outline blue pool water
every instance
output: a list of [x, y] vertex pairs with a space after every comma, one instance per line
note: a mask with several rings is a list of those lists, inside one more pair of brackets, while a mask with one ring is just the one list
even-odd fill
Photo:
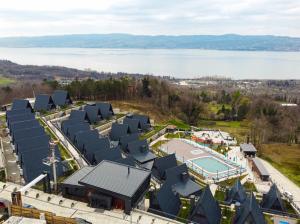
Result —
[[202, 157], [204, 158], [200, 158], [192, 160], [193, 163], [198, 166], [209, 172], [214, 173], [227, 171], [229, 167], [230, 170], [231, 168], [231, 167], [221, 162], [213, 157]]

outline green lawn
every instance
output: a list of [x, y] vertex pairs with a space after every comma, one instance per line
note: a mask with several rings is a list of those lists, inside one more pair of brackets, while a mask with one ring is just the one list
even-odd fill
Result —
[[190, 202], [187, 200], [182, 199], [181, 202], [182, 202], [182, 206], [179, 212], [177, 220], [180, 221], [185, 221], [187, 218], [188, 220], [188, 218], [191, 208]]
[[178, 119], [173, 119], [171, 120], [167, 123], [174, 125], [179, 129], [184, 130], [189, 130], [191, 129], [190, 125], [189, 125]]
[[264, 144], [266, 145], [262, 145], [259, 149], [259, 156], [269, 162], [277, 169], [286, 176], [292, 181], [300, 187], [300, 144], [295, 144], [291, 145], [285, 144]]
[[69, 153], [64, 146], [60, 143], [58, 143], [58, 147], [61, 155], [62, 160], [70, 159], [71, 157]]
[[223, 105], [224, 105], [225, 109], [230, 109], [231, 111], [231, 105], [227, 104], [220, 104], [214, 102], [210, 102], [209, 104], [208, 102], [208, 110], [216, 114], [217, 114], [218, 111], [222, 109]]
[[156, 125], [158, 126], [154, 126], [152, 130], [140, 136], [141, 139], [147, 139], [151, 137], [166, 127], [165, 125]]
[[3, 86], [11, 84], [15, 82], [15, 80], [13, 79], [1, 76], [0, 77], [0, 86]]

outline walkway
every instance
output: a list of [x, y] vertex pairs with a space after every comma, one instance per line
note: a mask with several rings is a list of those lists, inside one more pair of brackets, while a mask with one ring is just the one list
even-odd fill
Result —
[[[93, 223], [118, 224], [138, 223], [149, 224], [168, 224], [175, 223], [179, 224], [179, 222], [162, 217], [146, 212], [138, 210], [134, 210], [130, 216], [126, 215], [120, 210], [114, 210], [110, 211], [88, 207], [86, 203], [76, 201], [68, 199], [62, 197], [57, 195], [47, 194], [41, 191], [33, 189], [29, 189], [27, 195], [22, 194], [22, 199], [24, 203], [31, 205], [38, 209], [55, 213], [57, 215], [67, 217], [76, 218], [81, 218]], [[9, 183], [4, 183], [0, 182], [0, 198], [2, 198], [11, 201], [11, 193], [15, 187], [20, 188], [20, 186], [15, 184]], [[38, 199], [36, 197], [36, 193], [40, 193]], [[49, 202], [48, 200], [49, 196], [51, 198]], [[4, 184], [7, 186], [3, 189]], [[58, 203], [61, 201], [61, 204]]]
[[289, 192], [293, 195], [294, 201], [294, 202], [299, 209], [300, 211], [300, 188], [285, 176], [281, 173], [269, 163], [262, 159], [258, 158], [262, 162], [269, 173], [270, 175], [270, 177], [274, 183], [276, 183], [281, 193], [285, 192], [283, 191], [287, 191]]

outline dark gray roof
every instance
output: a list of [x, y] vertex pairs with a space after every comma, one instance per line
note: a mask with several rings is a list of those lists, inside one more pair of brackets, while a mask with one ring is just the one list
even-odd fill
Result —
[[32, 109], [31, 105], [28, 100], [22, 99], [14, 99], [12, 105], [11, 110], [22, 110], [28, 108]]
[[131, 156], [140, 163], [143, 163], [148, 162], [155, 159], [156, 157], [154, 154], [149, 151], [149, 147], [147, 141], [148, 140], [138, 140], [128, 143], [128, 151]]
[[12, 116], [21, 115], [25, 114], [32, 113], [31, 109], [29, 108], [25, 108], [27, 109], [14, 110], [10, 110], [6, 111], [6, 119], [7, 119]]
[[154, 161], [155, 160], [151, 160], [151, 161], [141, 164], [140, 163], [140, 167], [142, 167], [146, 169], [151, 171], [153, 167]]
[[221, 221], [221, 210], [218, 203], [214, 198], [210, 190], [209, 186], [206, 186], [202, 193], [200, 197], [193, 208], [191, 209], [191, 213], [188, 219], [195, 223], [219, 224]]
[[66, 134], [71, 141], [73, 142], [75, 138], [76, 133], [80, 132], [81, 131], [85, 131], [90, 130], [90, 127], [88, 123], [79, 123], [81, 124], [72, 125], [68, 126]]
[[175, 155], [176, 154], [170, 154], [168, 155], [163, 157], [157, 158], [155, 159], [152, 170], [152, 174], [157, 178], [160, 180], [162, 180], [166, 178], [165, 175], [165, 171], [170, 168], [178, 166], [177, 165], [177, 161]]
[[245, 201], [241, 206], [241, 207], [237, 209], [233, 224], [242, 224], [246, 223], [257, 224], [266, 224], [266, 222], [264, 218], [264, 216], [255, 198], [251, 192], [251, 194]]
[[86, 158], [92, 163], [93, 163], [94, 157], [94, 155], [97, 151], [108, 150], [110, 149], [110, 143], [108, 138], [106, 137], [104, 138], [99, 138], [93, 141], [89, 142], [86, 144], [84, 146], [83, 152]]
[[170, 185], [165, 183], [159, 190], [157, 193], [156, 198], [157, 203], [160, 209], [163, 213], [161, 215], [174, 219], [177, 215], [179, 212], [181, 207], [181, 203], [179, 195], [175, 192], [172, 189]]
[[88, 143], [88, 142], [92, 142], [96, 141], [99, 137], [99, 133], [98, 130], [89, 130], [85, 131], [82, 131], [78, 132], [75, 134], [74, 143], [81, 152], [84, 148], [84, 145]]
[[120, 139], [119, 143], [122, 149], [126, 151], [127, 147], [129, 142], [135, 141], [139, 139], [139, 133], [133, 133], [135, 134], [130, 134], [122, 136]]
[[88, 174], [79, 181], [80, 184], [86, 185], [92, 187], [96, 189], [103, 189], [101, 190], [112, 192], [129, 197], [131, 197], [138, 191], [140, 187], [146, 180], [150, 178], [150, 172], [145, 170], [141, 169], [110, 161], [105, 160], [100, 163]]
[[84, 111], [86, 111], [88, 119], [90, 122], [91, 123], [95, 123], [101, 120], [101, 116], [100, 111], [98, 107], [94, 105], [87, 105], [84, 107]]
[[127, 116], [132, 119], [136, 119], [140, 121], [141, 127], [143, 131], [144, 129], [144, 131], [149, 129], [151, 127], [150, 118], [148, 116], [144, 115], [136, 114], [131, 115]]
[[122, 159], [122, 155], [121, 152], [120, 147], [115, 147], [117, 148], [111, 148], [113, 149], [108, 148], [99, 150], [94, 153], [95, 164], [97, 164], [103, 161], [103, 160], [114, 161], [118, 162], [117, 161]]
[[259, 171], [260, 174], [264, 176], [269, 176], [269, 172], [267, 171], [265, 167], [258, 158], [252, 158], [252, 160]]
[[239, 179], [235, 182], [235, 184], [234, 185], [227, 194], [226, 199], [225, 201], [230, 204], [233, 203], [238, 202], [243, 203], [246, 199], [247, 196], [243, 186], [242, 185]]
[[95, 104], [99, 109], [100, 111], [100, 113], [103, 119], [107, 119], [112, 116], [114, 115], [113, 109], [111, 104], [109, 103], [103, 102], [99, 102]]
[[8, 124], [9, 129], [11, 125], [12, 124], [18, 122], [29, 120], [35, 119], [35, 117], [33, 113], [27, 113], [25, 114], [12, 116], [8, 118], [7, 122]]
[[270, 189], [268, 193], [263, 195], [263, 199], [261, 203], [261, 207], [263, 208], [272, 209], [283, 211], [285, 211], [285, 207], [281, 197], [281, 195], [276, 185], [277, 184], [273, 184]]
[[[13, 128], [10, 129], [12, 133], [11, 135], [13, 142], [15, 139], [19, 138], [21, 134], [19, 133], [25, 133], [22, 131], [31, 131], [31, 129], [41, 128], [39, 129], [43, 130], [43, 128], [39, 123], [38, 121], [38, 124], [34, 123], [34, 125], [30, 125], [33, 122], [29, 122], [29, 125], [27, 124], [25, 125], [22, 123], [28, 123], [26, 122], [28, 121], [23, 121], [21, 122], [13, 123], [12, 125], [19, 124], [21, 123], [23, 126], [19, 127], [21, 128], [15, 129], [17, 128], [13, 129]], [[38, 132], [39, 134], [43, 132]], [[28, 120], [31, 121], [33, 120]], [[34, 133], [36, 133], [35, 131]], [[17, 138], [16, 137], [17, 135]]]
[[29, 138], [23, 139], [17, 142], [19, 143], [15, 145], [16, 153], [18, 154], [19, 152], [28, 151], [32, 149], [37, 147], [44, 146], [48, 145], [49, 147], [49, 142], [50, 138], [47, 134], [32, 138]]
[[61, 122], [61, 129], [64, 134], [66, 134], [69, 127], [70, 126], [80, 124], [85, 123], [87, 122], [79, 120], [71, 119], [69, 120], [65, 120]]
[[130, 133], [139, 133], [141, 129], [141, 127], [140, 120], [136, 119], [131, 119], [127, 117], [125, 119], [124, 117], [123, 124], [127, 124], [129, 127]]
[[13, 142], [18, 142], [20, 140], [28, 138], [32, 138], [34, 136], [40, 136], [45, 134], [44, 128], [42, 127], [36, 127], [34, 128], [24, 129], [16, 131], [13, 136]]
[[84, 186], [78, 183], [78, 181], [82, 179], [84, 177], [94, 169], [95, 168], [91, 166], [87, 166], [85, 167], [84, 167], [79, 170], [78, 170], [75, 172], [70, 176], [66, 179], [64, 180], [62, 184], [76, 186]]
[[133, 158], [129, 156], [125, 157], [127, 158], [122, 158], [118, 160], [116, 160], [116, 162], [127, 165], [131, 166], [135, 166], [135, 162]]
[[54, 92], [52, 96], [53, 102], [54, 100], [55, 105], [60, 106], [69, 105], [67, 104], [72, 104], [72, 101], [67, 91], [61, 90], [58, 90], [54, 91]]
[[201, 190], [200, 186], [193, 181], [192, 181], [190, 176], [188, 172], [188, 169], [185, 163], [178, 166], [170, 168], [165, 171], [166, 173], [166, 182], [173, 186], [172, 187], [172, 188], [181, 195], [185, 197], [186, 197], [193, 194], [198, 194]]
[[86, 111], [82, 110], [72, 110], [69, 117], [69, 120], [73, 120], [80, 121], [85, 122], [83, 121], [88, 121], [88, 117]]
[[129, 130], [129, 126], [125, 124], [123, 124], [113, 123], [112, 126], [110, 134], [110, 139], [113, 141], [119, 141], [121, 137], [126, 135], [130, 133]]
[[252, 143], [244, 143], [240, 145], [241, 148], [243, 152], [257, 152], [257, 150], [256, 149]]
[[40, 126], [40, 124], [38, 120], [34, 119], [31, 120], [23, 121], [11, 124], [11, 131], [10, 129], [11, 133], [11, 134], [18, 130], [29, 128], [36, 127]]
[[55, 108], [55, 105], [53, 100], [51, 96], [49, 95], [43, 94], [39, 94], [41, 95], [37, 95], [35, 100], [34, 109], [36, 111], [47, 111]]

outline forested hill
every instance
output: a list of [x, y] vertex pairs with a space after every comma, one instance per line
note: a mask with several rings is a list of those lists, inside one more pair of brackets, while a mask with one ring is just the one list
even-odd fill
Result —
[[26, 79], [33, 79], [37, 80], [46, 79], [53, 79], [53, 77], [57, 76], [61, 77], [74, 79], [74, 77], [82, 78], [86, 78], [88, 77], [98, 79], [107, 79], [112, 77], [117, 78], [127, 76], [139, 78], [143, 76], [140, 74], [116, 73], [104, 72], [100, 72], [88, 70], [81, 70], [59, 66], [45, 66], [27, 65], [23, 65], [17, 64], [7, 60], [0, 60], [0, 74], [5, 76]]
[[225, 35], [181, 35], [177, 36], [163, 35], [152, 36], [142, 35], [118, 34], [85, 34], [83, 35], [71, 35], [51, 36], [29, 37], [12, 37], [0, 38], [0, 47], [55, 47], [60, 48], [64, 47], [71, 48], [124, 48], [169, 49], [201, 49], [224, 50], [257, 51], [300, 51], [300, 38], [267, 35], [261, 36], [247, 36], [231, 34]]

